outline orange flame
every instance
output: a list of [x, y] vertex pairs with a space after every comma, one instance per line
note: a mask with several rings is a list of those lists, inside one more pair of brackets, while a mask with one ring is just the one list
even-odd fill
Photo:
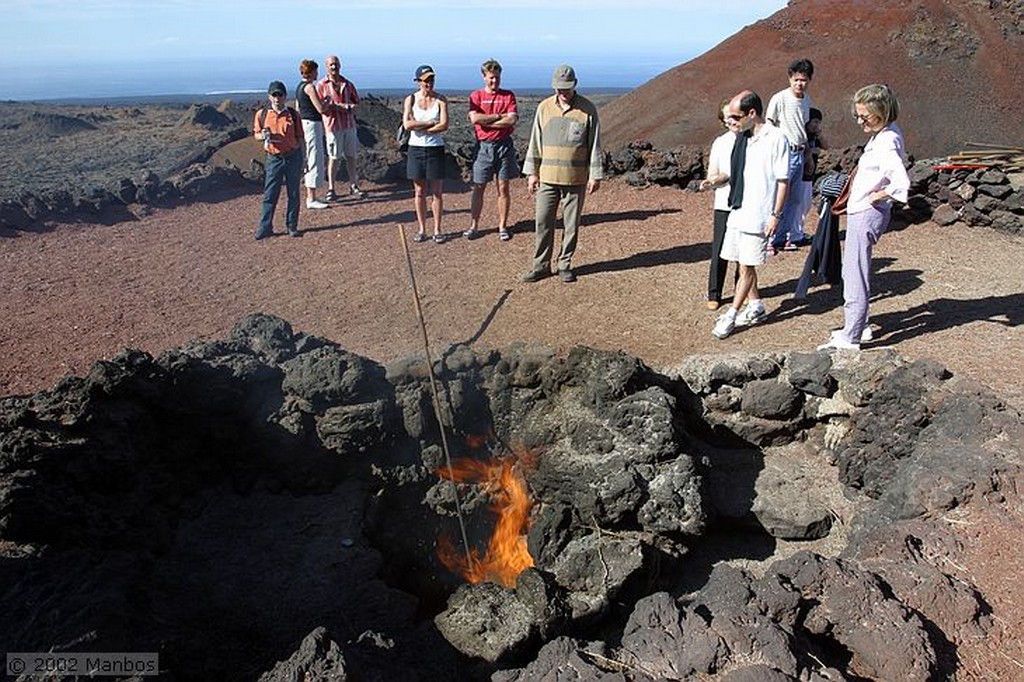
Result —
[[437, 547], [438, 557], [447, 568], [473, 584], [485, 581], [495, 582], [510, 588], [514, 587], [519, 573], [535, 564], [528, 551], [525, 533], [528, 525], [531, 502], [525, 480], [520, 470], [509, 460], [497, 460], [485, 462], [469, 459], [453, 461], [451, 472], [446, 466], [437, 472], [443, 477], [456, 482], [480, 481], [484, 490], [493, 498], [491, 509], [498, 517], [485, 554], [481, 558], [476, 548], [470, 548], [468, 558], [464, 552], [459, 552], [447, 538], [440, 537]]

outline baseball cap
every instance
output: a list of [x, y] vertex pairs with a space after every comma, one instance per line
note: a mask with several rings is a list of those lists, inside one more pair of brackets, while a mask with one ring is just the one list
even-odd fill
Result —
[[268, 87], [268, 94], [273, 95], [285, 95], [287, 92], [285, 85], [280, 81], [271, 81]]
[[554, 72], [552, 79], [552, 87], [556, 89], [566, 89], [573, 88], [577, 85], [577, 80], [574, 69], [570, 66], [564, 64], [557, 67]]
[[429, 77], [436, 76], [431, 66], [425, 64], [420, 66], [416, 69], [415, 74], [414, 80], [419, 81], [425, 78]]

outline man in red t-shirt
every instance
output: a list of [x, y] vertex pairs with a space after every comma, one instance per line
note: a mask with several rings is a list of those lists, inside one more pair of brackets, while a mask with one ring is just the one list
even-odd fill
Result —
[[507, 223], [510, 209], [509, 181], [520, 174], [511, 134], [518, 119], [516, 98], [512, 91], [500, 88], [502, 66], [495, 60], [489, 59], [481, 65], [484, 87], [471, 93], [469, 100], [469, 120], [473, 123], [478, 147], [472, 171], [471, 227], [463, 233], [469, 240], [479, 236], [479, 219], [482, 211], [485, 187], [497, 174], [498, 214], [498, 236], [504, 242], [511, 238]]

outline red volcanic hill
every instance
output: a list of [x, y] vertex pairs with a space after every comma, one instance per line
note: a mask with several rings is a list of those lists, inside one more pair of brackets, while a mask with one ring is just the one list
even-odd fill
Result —
[[633, 140], [642, 139], [664, 148], [687, 144], [705, 145], [721, 131], [716, 118], [717, 103], [743, 89], [754, 89], [766, 104], [771, 95], [787, 86], [787, 67], [792, 60], [806, 56], [814, 62], [816, 72], [809, 90], [815, 105], [825, 113], [824, 130], [833, 147], [843, 147], [863, 142], [863, 134], [850, 117], [850, 98], [858, 87], [879, 81], [895, 87], [901, 102], [900, 123], [908, 140], [908, 151], [918, 159], [958, 152], [967, 141], [1020, 146], [1023, 137], [1018, 115], [1024, 92], [1024, 3], [1010, 0], [792, 0], [786, 8], [745, 28], [701, 56], [668, 71], [626, 95], [609, 103], [601, 110], [605, 149], [614, 150]]

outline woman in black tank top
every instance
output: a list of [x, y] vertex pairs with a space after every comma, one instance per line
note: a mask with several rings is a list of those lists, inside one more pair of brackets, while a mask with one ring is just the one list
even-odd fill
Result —
[[296, 107], [301, 117], [306, 146], [305, 151], [305, 169], [304, 182], [307, 193], [306, 207], [310, 209], [327, 209], [329, 204], [316, 200], [316, 188], [325, 181], [326, 151], [321, 113], [325, 110], [316, 91], [315, 85], [318, 75], [318, 65], [315, 61], [307, 59], [300, 62], [300, 73], [302, 79], [295, 88]]

